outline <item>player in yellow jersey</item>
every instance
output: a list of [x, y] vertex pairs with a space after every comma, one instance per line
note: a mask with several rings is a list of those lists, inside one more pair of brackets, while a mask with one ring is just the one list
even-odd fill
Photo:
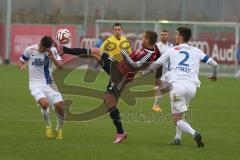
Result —
[[100, 48], [101, 51], [110, 54], [108, 55], [117, 61], [120, 62], [124, 59], [122, 59], [122, 55], [120, 54], [120, 50], [124, 49], [125, 50], [130, 54], [132, 52], [131, 47], [129, 42], [125, 37], [121, 35], [123, 30], [122, 29], [122, 25], [119, 23], [115, 23], [113, 26], [113, 32], [114, 34], [104, 41]]

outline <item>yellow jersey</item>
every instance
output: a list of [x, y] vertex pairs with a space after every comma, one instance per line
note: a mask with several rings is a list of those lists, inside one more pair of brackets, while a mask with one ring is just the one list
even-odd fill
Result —
[[103, 52], [105, 52], [109, 54], [109, 56], [116, 60], [116, 61], [121, 62], [123, 60], [122, 56], [120, 52], [120, 50], [124, 49], [125, 50], [129, 53], [127, 54], [131, 54], [132, 51], [131, 48], [129, 41], [124, 37], [122, 35], [119, 41], [114, 35], [105, 40], [103, 44], [101, 45], [100, 50]]

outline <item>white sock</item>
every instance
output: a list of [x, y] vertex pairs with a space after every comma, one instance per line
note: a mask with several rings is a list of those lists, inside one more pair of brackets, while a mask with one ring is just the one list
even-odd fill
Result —
[[50, 111], [48, 107], [46, 110], [45, 110], [41, 108], [41, 112], [43, 116], [44, 121], [45, 121], [47, 127], [50, 127], [51, 125]]
[[56, 112], [57, 122], [56, 130], [58, 130], [62, 128], [64, 121], [64, 117], [60, 115]]
[[155, 97], [154, 105], [158, 105], [161, 100], [163, 96], [161, 95], [159, 95]]
[[177, 126], [176, 127], [176, 132], [175, 139], [181, 139], [182, 134], [182, 130]]
[[177, 125], [181, 131], [182, 130], [184, 132], [191, 134], [193, 137], [195, 133], [195, 131], [191, 126], [190, 124], [183, 120], [179, 120], [177, 123]]

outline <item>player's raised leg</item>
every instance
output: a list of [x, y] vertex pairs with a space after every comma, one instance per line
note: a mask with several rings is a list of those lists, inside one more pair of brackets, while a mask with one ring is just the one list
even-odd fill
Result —
[[64, 54], [69, 54], [77, 56], [86, 58], [93, 57], [99, 60], [100, 60], [103, 53], [101, 52], [99, 48], [89, 48], [91, 49], [83, 48], [69, 48], [64, 46], [59, 50], [64, 52]]
[[53, 135], [51, 122], [50, 113], [49, 106], [47, 98], [43, 97], [44, 98], [40, 98], [38, 101], [38, 105], [39, 104], [41, 108], [41, 112], [46, 125], [46, 127], [45, 134], [47, 138], [53, 138]]
[[105, 62], [110, 58], [107, 53], [102, 52], [99, 48], [93, 48], [89, 49], [85, 48], [71, 48], [65, 47], [63, 46], [61, 50], [65, 53], [63, 54], [68, 54], [77, 56], [85, 58], [89, 58], [91, 57], [97, 59], [100, 63], [101, 65], [102, 63], [102, 67], [105, 71], [107, 73], [110, 75], [110, 62], [108, 63]]

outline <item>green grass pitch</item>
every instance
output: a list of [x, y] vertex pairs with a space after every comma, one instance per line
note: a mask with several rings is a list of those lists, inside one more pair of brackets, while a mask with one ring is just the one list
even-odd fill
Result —
[[[164, 118], [160, 120], [142, 119], [128, 119], [125, 115], [137, 115], [137, 113], [146, 117], [153, 115], [151, 109], [153, 98], [138, 99], [136, 106], [132, 107], [120, 100], [120, 110], [123, 116], [123, 123], [124, 127], [129, 134], [128, 139], [121, 144], [117, 145], [111, 144], [115, 134], [115, 129], [112, 124], [108, 115], [86, 122], [66, 122], [64, 126], [64, 141], [58, 141], [54, 139], [49, 140], [44, 137], [44, 127], [39, 109], [36, 104], [28, 89], [28, 79], [27, 72], [19, 73], [15, 66], [0, 66], [0, 151], [0, 160], [42, 160], [46, 159], [53, 160], [76, 160], [80, 159], [85, 160], [121, 160], [125, 159], [138, 160], [142, 159], [185, 160], [233, 160], [240, 159], [240, 125], [239, 121], [240, 109], [240, 81], [232, 78], [220, 78], [216, 83], [208, 81], [205, 77], [201, 77], [202, 84], [191, 104], [191, 122], [192, 126], [202, 132], [206, 147], [202, 149], [198, 149], [195, 143], [190, 136], [185, 134], [183, 137], [184, 144], [181, 146], [172, 146], [168, 144], [175, 134], [175, 127], [171, 121], [166, 116], [170, 114], [169, 100], [167, 96], [162, 100], [161, 104], [164, 110]], [[101, 101], [79, 96], [64, 96], [64, 98], [69, 98], [74, 99], [75, 103], [72, 109], [73, 112], [85, 111], [101, 102]], [[96, 83], [88, 85], [103, 90], [107, 84], [108, 78], [106, 74], [102, 73], [98, 78]], [[76, 71], [69, 76], [67, 82], [77, 85], [81, 85], [82, 72]], [[154, 116], [162, 116], [159, 114], [154, 114]], [[54, 121], [55, 125], [55, 118], [53, 113]]]

